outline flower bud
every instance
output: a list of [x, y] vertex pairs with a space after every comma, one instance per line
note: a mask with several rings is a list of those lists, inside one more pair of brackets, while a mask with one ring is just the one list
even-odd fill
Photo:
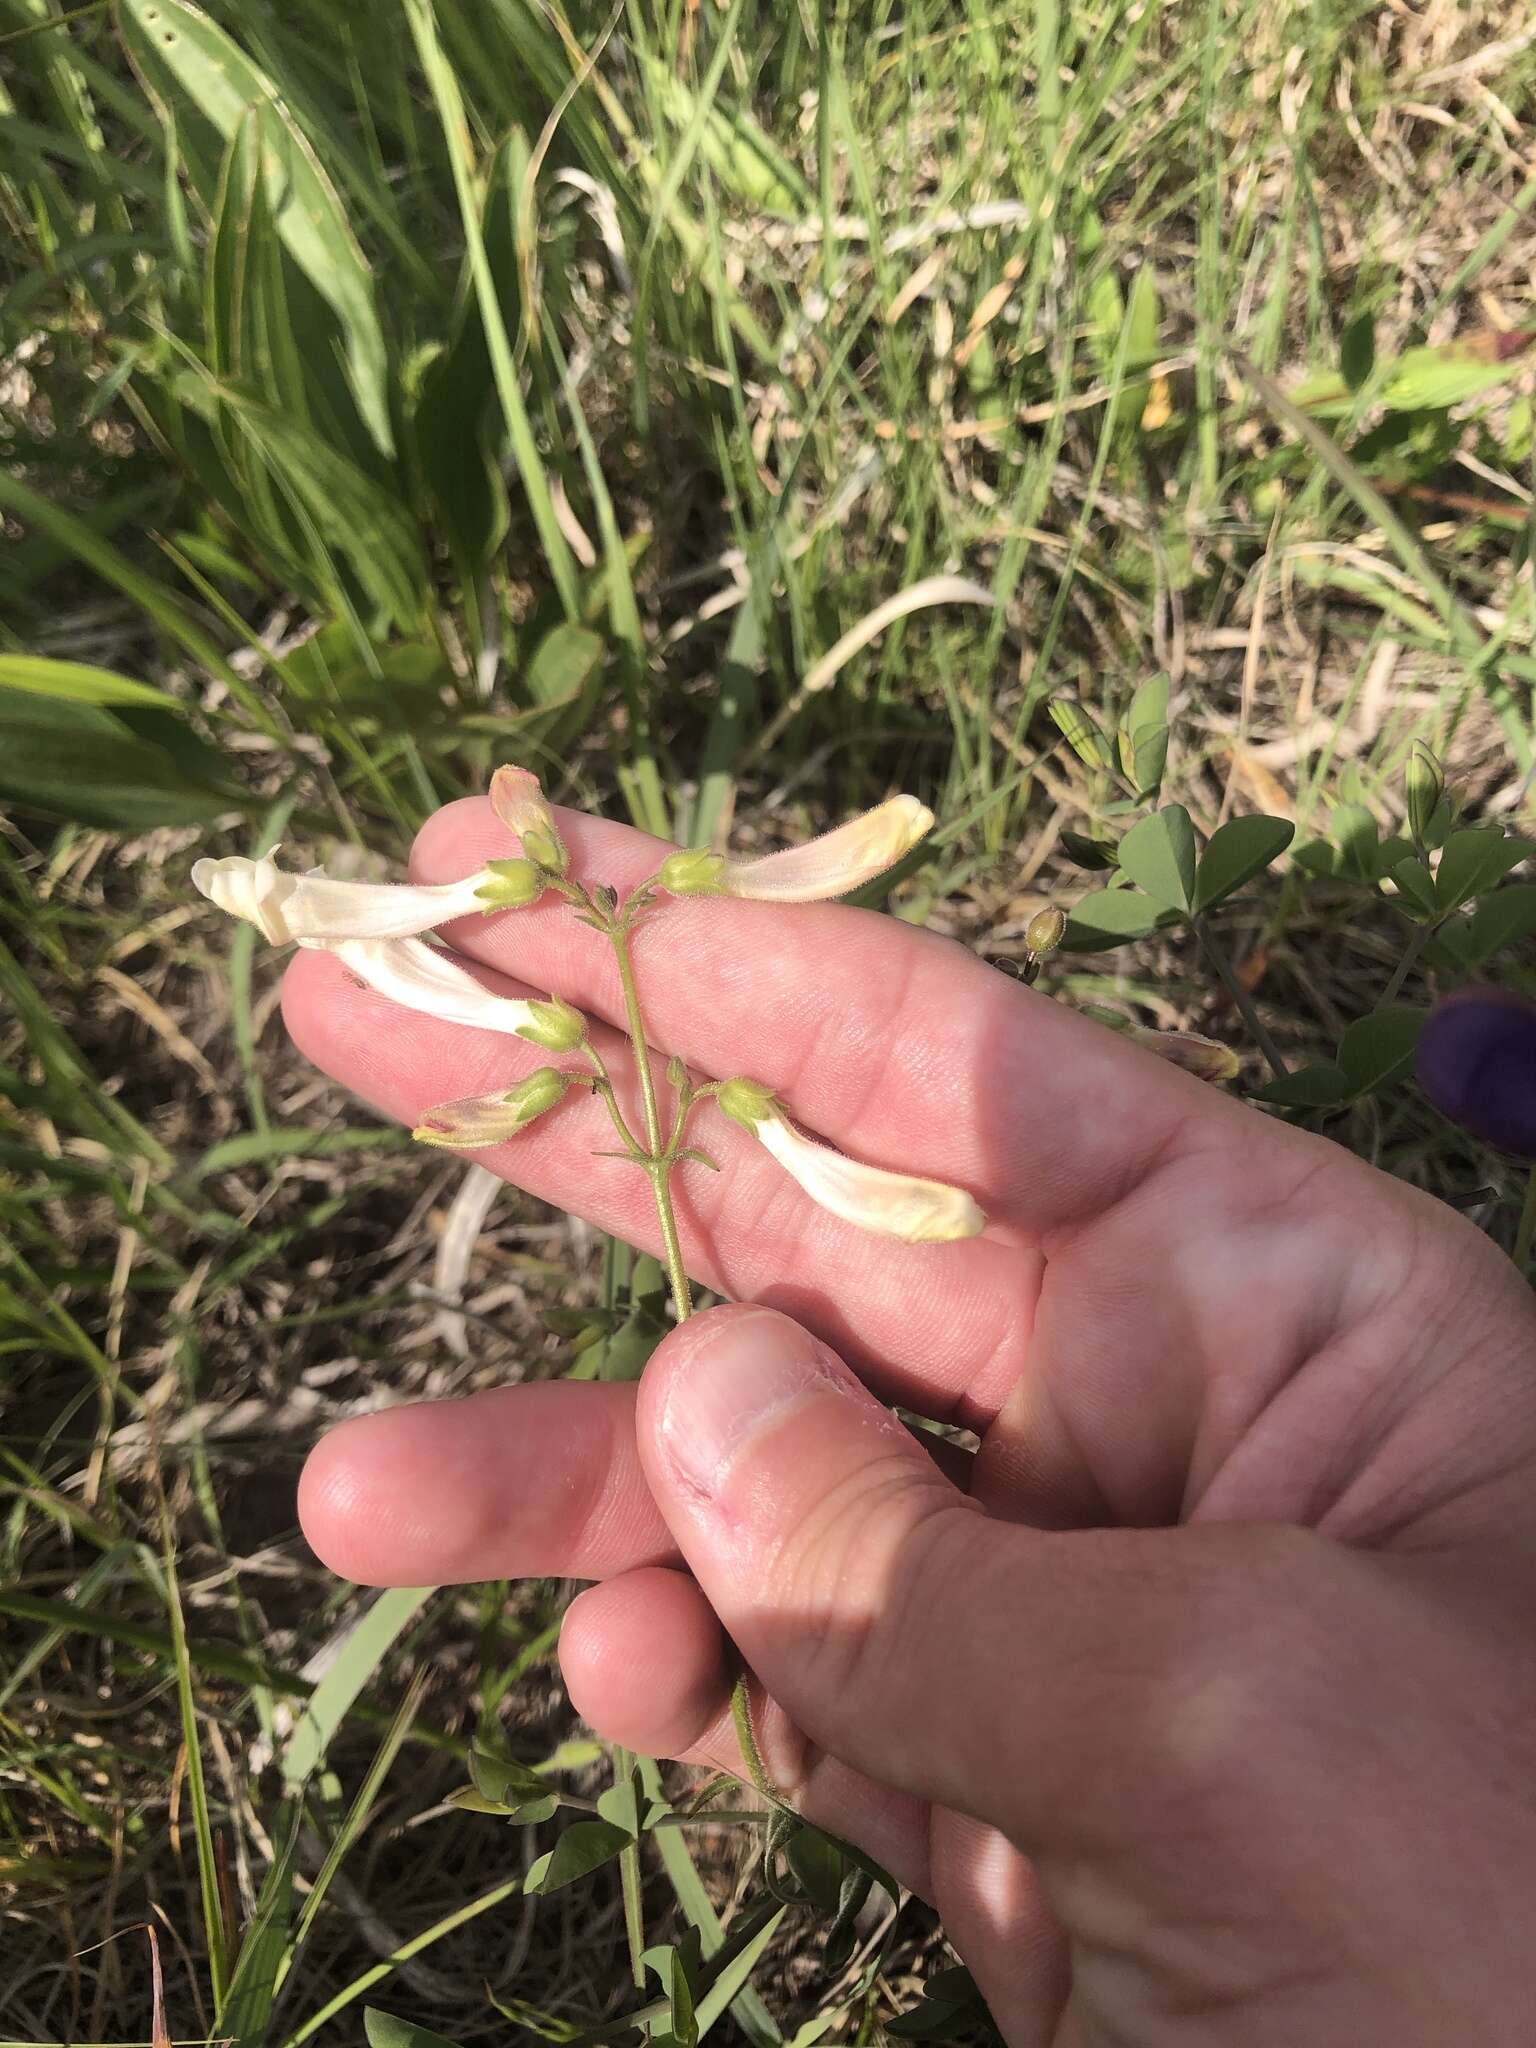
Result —
[[573, 1078], [550, 1066], [536, 1070], [505, 1094], [463, 1098], [430, 1108], [411, 1135], [421, 1143], [450, 1149], [477, 1149], [505, 1142], [537, 1118], [556, 1106], [564, 1098]]
[[556, 1052], [573, 1051], [583, 1043], [587, 1035], [587, 1021], [581, 1012], [557, 997], [528, 1001], [529, 1021], [519, 1027], [519, 1035], [544, 1049]]
[[1445, 779], [1443, 767], [1434, 753], [1422, 740], [1415, 740], [1405, 775], [1405, 793], [1407, 817], [1413, 839], [1418, 845], [1424, 843], [1436, 810], [1444, 793]]
[[766, 1119], [779, 1113], [773, 1092], [761, 1084], [743, 1077], [728, 1080], [719, 1090], [717, 1103], [722, 1112], [750, 1130]]
[[571, 858], [559, 836], [552, 811], [536, 775], [520, 767], [506, 765], [494, 771], [488, 796], [498, 819], [519, 838], [525, 857], [550, 873], [565, 874]]
[[1231, 1047], [1194, 1032], [1162, 1031], [1131, 1023], [1122, 1027], [1125, 1036], [1169, 1063], [1208, 1083], [1219, 1084], [1235, 1079], [1240, 1070], [1240, 1060]]
[[489, 910], [526, 907], [537, 901], [547, 886], [546, 875], [530, 859], [504, 859], [486, 863], [486, 878], [475, 891], [482, 909]]
[[1030, 920], [1025, 930], [1024, 941], [1026, 948], [1036, 961], [1043, 960], [1058, 949], [1064, 934], [1067, 920], [1064, 912], [1057, 906], [1049, 905], [1037, 912]]
[[658, 875], [660, 886], [676, 896], [724, 894], [725, 858], [706, 849], [690, 849], [671, 854], [663, 862]]

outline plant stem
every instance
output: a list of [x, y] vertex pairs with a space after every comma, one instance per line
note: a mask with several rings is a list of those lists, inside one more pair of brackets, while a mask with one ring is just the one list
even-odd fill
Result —
[[1516, 1233], [1512, 1256], [1518, 1272], [1523, 1276], [1528, 1272], [1533, 1249], [1536, 1245], [1536, 1164], [1533, 1164], [1528, 1178], [1525, 1197]]
[[1429, 938], [1438, 927], [1427, 922], [1417, 924], [1376, 1007], [1382, 1008], [1391, 1003], [1400, 991]]
[[614, 949], [624, 998], [627, 1024], [640, 1086], [648, 1152], [647, 1169], [655, 1198], [666, 1264], [679, 1323], [692, 1313], [691, 1290], [683, 1258], [670, 1187], [670, 1173], [674, 1160], [671, 1146], [663, 1141], [654, 1077], [626, 928], [618, 918], [609, 924], [609, 935]]
[[1209, 963], [1216, 972], [1235, 1005], [1243, 1021], [1277, 1079], [1284, 1077], [1290, 1070], [1273, 1038], [1262, 1021], [1248, 992], [1244, 989], [1220, 946], [1212, 936], [1204, 918], [1194, 918], [1192, 924], [1196, 937]]

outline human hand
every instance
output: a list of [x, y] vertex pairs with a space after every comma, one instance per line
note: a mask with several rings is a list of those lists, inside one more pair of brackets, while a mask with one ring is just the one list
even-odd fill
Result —
[[[964, 1185], [993, 1219], [980, 1239], [917, 1249], [864, 1235], [810, 1205], [746, 1134], [720, 1124], [705, 1139], [725, 1170], [682, 1175], [678, 1206], [691, 1271], [741, 1304], [698, 1317], [664, 1341], [640, 1387], [539, 1383], [359, 1419], [330, 1434], [305, 1470], [300, 1509], [314, 1548], [345, 1576], [383, 1584], [554, 1574], [599, 1580], [569, 1610], [561, 1654], [573, 1700], [602, 1733], [633, 1748], [736, 1769], [722, 1628], [766, 1688], [755, 1718], [770, 1777], [812, 1821], [859, 1843], [938, 1907], [1005, 2031], [1016, 2044], [1527, 2044], [1536, 1977], [1527, 1928], [1536, 1882], [1536, 1671], [1527, 1642], [1536, 1576], [1536, 1311], [1509, 1264], [1453, 1214], [1324, 1142], [1265, 1119], [926, 934], [842, 908], [680, 901], [635, 941], [656, 1038], [711, 1075], [749, 1072], [778, 1091], [801, 1121], [862, 1158]], [[541, 1060], [535, 1048], [393, 1008], [312, 952], [291, 967], [284, 1006], [300, 1048], [382, 1110], [410, 1121], [445, 1093], [504, 1089]], [[593, 1154], [610, 1143], [601, 1106], [576, 1097], [483, 1161], [634, 1244], [654, 1241], [645, 1179]], [[448, 928], [464, 955], [613, 1022], [622, 1015], [611, 955], [564, 915], [541, 907]], [[443, 811], [417, 842], [419, 879], [451, 880], [507, 845], [483, 801]], [[614, 824], [561, 814], [581, 871], [624, 888], [655, 869], [657, 844]], [[890, 1417], [889, 1402], [978, 1433], [975, 1459], [938, 1461]]]

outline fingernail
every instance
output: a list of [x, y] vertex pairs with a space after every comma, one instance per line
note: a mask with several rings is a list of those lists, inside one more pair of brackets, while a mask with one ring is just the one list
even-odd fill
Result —
[[688, 1354], [671, 1373], [658, 1425], [662, 1443], [680, 1479], [707, 1499], [719, 1496], [744, 1452], [790, 1409], [813, 1391], [851, 1392], [858, 1384], [834, 1355], [787, 1318], [766, 1310], [748, 1310], [712, 1318], [712, 1326], [700, 1332]]

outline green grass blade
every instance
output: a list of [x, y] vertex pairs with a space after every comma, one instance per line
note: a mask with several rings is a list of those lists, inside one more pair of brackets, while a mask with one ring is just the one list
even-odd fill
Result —
[[556, 516], [546, 468], [535, 440], [486, 247], [467, 119], [457, 79], [446, 61], [428, 0], [405, 0], [407, 17], [438, 113], [447, 147], [476, 296], [492, 361], [494, 378], [513, 454], [551, 575], [568, 620], [581, 616], [576, 564]]
[[333, 1736], [393, 1645], [432, 1594], [432, 1588], [392, 1588], [379, 1594], [352, 1630], [339, 1654], [316, 1687], [285, 1746], [281, 1767], [284, 1784], [293, 1789], [302, 1785], [323, 1762]]

